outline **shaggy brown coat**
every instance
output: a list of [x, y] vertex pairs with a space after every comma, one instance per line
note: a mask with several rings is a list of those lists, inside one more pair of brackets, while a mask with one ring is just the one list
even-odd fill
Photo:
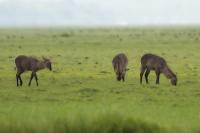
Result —
[[33, 57], [29, 57], [24, 55], [20, 55], [16, 57], [15, 62], [17, 71], [16, 76], [17, 86], [19, 86], [18, 80], [19, 82], [20, 80], [20, 86], [22, 86], [23, 82], [20, 75], [25, 72], [28, 71], [32, 71], [32, 72], [29, 83], [28, 85], [30, 86], [31, 84], [31, 80], [32, 82], [33, 77], [35, 77], [36, 83], [38, 87], [38, 80], [36, 72], [45, 68], [49, 68], [47, 69], [52, 70], [51, 63], [51, 61], [50, 60], [43, 57], [43, 60], [39, 60]]
[[119, 54], [118, 54], [113, 58], [112, 63], [114, 70], [116, 74], [116, 79], [119, 81], [123, 80], [124, 82], [125, 80], [125, 76], [126, 72], [128, 69], [126, 68], [128, 64], [128, 59], [126, 55], [122, 53], [121, 53]]
[[146, 54], [142, 56], [141, 61], [141, 67], [140, 78], [140, 82], [142, 85], [142, 80], [144, 72], [145, 72], [145, 75], [146, 83], [148, 83], [148, 76], [151, 70], [155, 71], [156, 75], [156, 84], [160, 84], [159, 83], [160, 74], [163, 73], [167, 78], [171, 80], [171, 84], [173, 85], [177, 85], [177, 78], [175, 74], [173, 72], [168, 66], [164, 58], [161, 57], [153, 54]]

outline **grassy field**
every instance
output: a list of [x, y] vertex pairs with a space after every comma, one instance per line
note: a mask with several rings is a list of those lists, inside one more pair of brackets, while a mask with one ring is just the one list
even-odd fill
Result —
[[[145, 28], [60, 28], [30, 28], [0, 29], [0, 132], [7, 133], [16, 132], [14, 133], [37, 132], [60, 133], [64, 132], [71, 133], [123, 133], [128, 133], [132, 132], [137, 133], [176, 132], [187, 133], [192, 132], [196, 133], [200, 132], [200, 84], [199, 80], [200, 76], [200, 27], [147, 27]], [[172, 70], [177, 73], [178, 79], [178, 86], [173, 87], [165, 77], [161, 74], [160, 85], [155, 85], [155, 73], [151, 72], [149, 85], [144, 84], [140, 86], [139, 81], [140, 59], [144, 53], [154, 53], [163, 56], [167, 61]], [[16, 56], [21, 54], [34, 56], [38, 57], [45, 56], [52, 59], [53, 65], [53, 72], [45, 70], [38, 72], [39, 86], [37, 87], [33, 79], [31, 88], [27, 86], [30, 75], [30, 71], [21, 75], [24, 82], [24, 87], [16, 87], [15, 74], [15, 67], [14, 60]], [[124, 52], [128, 56], [129, 62], [128, 66], [129, 70], [126, 76], [126, 82], [117, 82], [113, 70], [111, 62], [114, 55], [120, 52]]]

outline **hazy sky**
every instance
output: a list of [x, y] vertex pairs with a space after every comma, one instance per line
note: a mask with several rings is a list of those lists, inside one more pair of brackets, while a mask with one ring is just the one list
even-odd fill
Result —
[[127, 25], [160, 24], [200, 24], [200, 0], [0, 0], [0, 25], [69, 25]]

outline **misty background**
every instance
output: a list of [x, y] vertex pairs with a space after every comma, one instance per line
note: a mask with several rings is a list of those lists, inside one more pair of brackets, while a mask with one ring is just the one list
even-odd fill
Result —
[[96, 25], [157, 25], [190, 24], [200, 24], [200, 0], [0, 0], [0, 26], [30, 26], [39, 25], [43, 26], [70, 25], [83, 25], [87, 26]]

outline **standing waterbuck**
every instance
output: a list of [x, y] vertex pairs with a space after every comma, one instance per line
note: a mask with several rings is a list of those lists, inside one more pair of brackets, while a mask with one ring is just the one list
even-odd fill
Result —
[[32, 72], [29, 83], [28, 85], [30, 86], [31, 84], [31, 80], [32, 82], [33, 77], [35, 77], [36, 83], [38, 87], [38, 80], [36, 72], [45, 68], [48, 68], [51, 72], [52, 68], [51, 66], [51, 62], [50, 60], [43, 57], [43, 60], [39, 60], [33, 57], [23, 56], [25, 55], [18, 55], [20, 56], [16, 57], [15, 61], [17, 72], [16, 76], [17, 86], [19, 86], [18, 80], [19, 82], [20, 80], [20, 86], [22, 86], [23, 82], [20, 75], [24, 72], [28, 71], [32, 71]]
[[147, 85], [148, 83], [148, 76], [151, 70], [154, 70], [156, 74], [156, 84], [160, 84], [159, 83], [160, 74], [163, 73], [167, 78], [171, 80], [171, 84], [176, 86], [177, 84], [177, 78], [176, 76], [168, 66], [164, 58], [158, 56], [153, 54], [146, 54], [142, 56], [141, 61], [141, 69], [140, 78], [140, 82], [142, 85], [142, 80], [144, 72], [145, 72], [145, 77]]
[[128, 60], [126, 55], [122, 53], [121, 53], [119, 54], [118, 54], [113, 58], [112, 63], [114, 70], [116, 74], [116, 79], [119, 81], [123, 80], [124, 82], [125, 80], [125, 76], [126, 72], [128, 69], [126, 68], [128, 64]]

